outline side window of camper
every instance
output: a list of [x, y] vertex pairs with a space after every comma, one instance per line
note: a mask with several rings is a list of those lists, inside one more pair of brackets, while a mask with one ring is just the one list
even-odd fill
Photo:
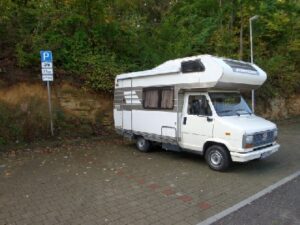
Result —
[[174, 91], [172, 87], [160, 87], [158, 88], [149, 88], [143, 89], [143, 107], [146, 109], [173, 109], [174, 105]]
[[211, 116], [212, 114], [211, 110], [205, 95], [191, 95], [190, 97], [189, 95], [188, 106], [188, 114], [193, 115]]

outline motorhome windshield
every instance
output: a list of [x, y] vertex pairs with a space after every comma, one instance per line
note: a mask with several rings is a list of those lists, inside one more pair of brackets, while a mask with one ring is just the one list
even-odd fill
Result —
[[214, 93], [209, 93], [212, 102], [216, 111], [219, 116], [229, 116], [238, 115], [238, 116], [246, 114], [251, 114], [252, 112], [243, 98], [239, 93], [229, 93], [231, 92], [225, 93], [216, 92]]

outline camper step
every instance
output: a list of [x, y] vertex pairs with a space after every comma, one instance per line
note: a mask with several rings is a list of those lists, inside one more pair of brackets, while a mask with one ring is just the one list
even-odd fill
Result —
[[182, 152], [180, 151], [182, 151], [180, 147], [178, 145], [166, 143], [162, 143], [162, 148], [168, 151]]

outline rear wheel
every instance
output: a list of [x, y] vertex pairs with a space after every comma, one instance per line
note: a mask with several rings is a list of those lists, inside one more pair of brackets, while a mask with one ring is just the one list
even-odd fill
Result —
[[144, 152], [149, 152], [151, 145], [150, 141], [147, 140], [142, 137], [138, 137], [136, 141], [136, 145], [139, 151]]
[[226, 148], [220, 145], [212, 145], [206, 150], [205, 157], [206, 161], [211, 169], [218, 171], [223, 171], [229, 168], [231, 161], [231, 159], [229, 153]]

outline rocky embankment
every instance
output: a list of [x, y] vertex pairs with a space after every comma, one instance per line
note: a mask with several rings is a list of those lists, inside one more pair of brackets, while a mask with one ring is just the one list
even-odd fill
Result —
[[[113, 131], [113, 117], [112, 113], [113, 101], [113, 97], [109, 95], [94, 93], [69, 83], [54, 84], [51, 89], [52, 93], [53, 113], [55, 132], [55, 136], [69, 136], [74, 137], [78, 136], [103, 135]], [[0, 92], [0, 119], [1, 123], [0, 132], [0, 145], [11, 142], [28, 141], [33, 141], [37, 139], [49, 137], [49, 116], [47, 98], [47, 90], [45, 84], [38, 82], [33, 83], [25, 82], [20, 82], [14, 85], [1, 85]], [[280, 120], [300, 115], [300, 95], [294, 95], [286, 99], [282, 98], [278, 98], [270, 99], [267, 103], [259, 100], [256, 107], [256, 114], [260, 115], [271, 120]]]

